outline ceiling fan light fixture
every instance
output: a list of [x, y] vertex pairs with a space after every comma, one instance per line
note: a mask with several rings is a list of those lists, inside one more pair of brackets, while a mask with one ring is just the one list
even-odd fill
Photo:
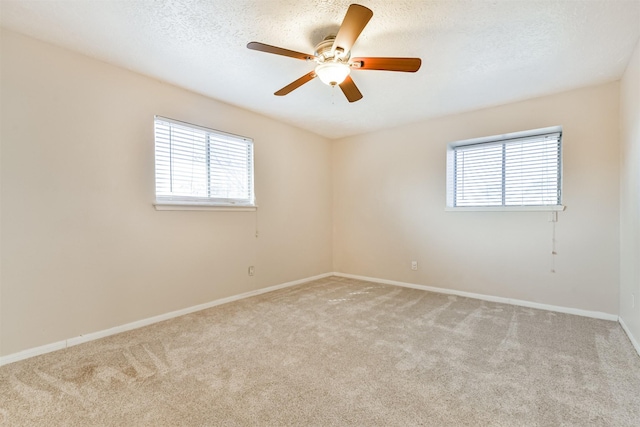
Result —
[[350, 73], [350, 68], [348, 64], [340, 62], [325, 62], [327, 63], [322, 63], [316, 66], [315, 72], [322, 82], [328, 85], [333, 86], [341, 84]]

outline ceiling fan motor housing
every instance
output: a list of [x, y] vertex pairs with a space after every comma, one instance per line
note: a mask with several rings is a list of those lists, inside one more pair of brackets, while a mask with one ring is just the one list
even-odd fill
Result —
[[316, 58], [316, 62], [321, 63], [329, 61], [340, 62], [348, 62], [350, 55], [349, 51], [345, 52], [343, 48], [338, 47], [334, 50], [332, 49], [336, 36], [334, 35], [329, 35], [316, 45], [314, 54]]

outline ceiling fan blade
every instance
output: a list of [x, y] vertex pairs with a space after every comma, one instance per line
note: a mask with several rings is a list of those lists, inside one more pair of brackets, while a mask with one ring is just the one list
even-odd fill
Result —
[[356, 4], [351, 4], [349, 7], [344, 19], [334, 41], [332, 49], [341, 48], [346, 52], [350, 51], [356, 40], [371, 18], [373, 14], [371, 10], [363, 6]]
[[363, 96], [355, 84], [350, 76], [347, 76], [343, 82], [339, 85], [342, 91], [350, 103], [360, 100]]
[[258, 51], [280, 55], [290, 57], [297, 59], [306, 60], [311, 60], [314, 58], [313, 55], [306, 54], [282, 48], [265, 44], [258, 42], [251, 42], [247, 44], [247, 48]]
[[310, 72], [274, 93], [274, 95], [278, 96], [282, 96], [286, 95], [304, 84], [310, 81], [316, 77], [315, 70]]
[[352, 68], [357, 69], [382, 70], [387, 71], [414, 72], [418, 71], [421, 65], [421, 58], [409, 58], [387, 57], [359, 57], [357, 58], [352, 58], [351, 63], [360, 63], [360, 65]]

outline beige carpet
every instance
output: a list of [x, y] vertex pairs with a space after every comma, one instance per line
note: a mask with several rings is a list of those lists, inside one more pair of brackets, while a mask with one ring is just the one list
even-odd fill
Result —
[[457, 426], [461, 425], [550, 426], [567, 425], [640, 426], [640, 359], [617, 323], [341, 278], [331, 277], [207, 310], [0, 368], [0, 424], [4, 426], [163, 426], [266, 425]]

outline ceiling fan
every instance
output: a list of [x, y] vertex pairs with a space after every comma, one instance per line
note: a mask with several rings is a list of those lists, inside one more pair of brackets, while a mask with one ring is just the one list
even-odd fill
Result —
[[314, 70], [308, 73], [274, 93], [278, 96], [284, 96], [318, 76], [323, 83], [332, 86], [339, 86], [350, 103], [361, 99], [362, 95], [350, 75], [351, 69], [411, 72], [417, 72], [421, 65], [421, 58], [381, 57], [359, 57], [351, 58], [351, 50], [358, 37], [373, 15], [372, 10], [357, 4], [351, 4], [337, 34], [325, 37], [316, 47], [313, 55], [298, 52], [258, 42], [251, 42], [247, 44], [247, 48], [254, 50], [285, 56], [307, 61], [313, 61], [317, 64]]

